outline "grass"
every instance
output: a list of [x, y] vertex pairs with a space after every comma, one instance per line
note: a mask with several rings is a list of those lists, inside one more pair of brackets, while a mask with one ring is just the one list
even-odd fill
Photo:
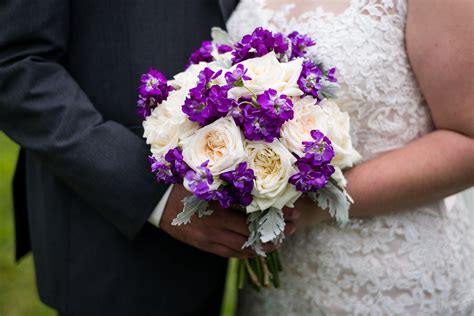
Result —
[[[0, 131], [0, 316], [49, 316], [56, 315], [55, 312], [40, 302], [36, 289], [33, 264], [31, 255], [27, 256], [18, 265], [14, 260], [14, 229], [11, 184], [18, 152], [18, 147], [2, 133]], [[235, 312], [237, 292], [236, 287], [236, 260], [231, 260], [223, 303], [222, 307], [221, 316], [233, 316]]]
[[14, 237], [13, 212], [11, 195], [11, 182], [18, 152], [18, 147], [3, 134], [0, 131], [0, 316], [45, 316], [56, 315], [52, 310], [40, 302], [36, 289], [35, 282], [33, 264], [31, 255], [23, 259], [19, 264], [15, 263], [14, 256]]

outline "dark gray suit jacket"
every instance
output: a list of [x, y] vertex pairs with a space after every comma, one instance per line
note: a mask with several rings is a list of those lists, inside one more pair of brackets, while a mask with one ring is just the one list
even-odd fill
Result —
[[235, 6], [235, 0], [1, 0], [0, 5], [0, 129], [23, 147], [15, 179], [15, 199], [17, 243], [17, 257], [22, 257], [32, 245], [40, 297], [47, 304], [70, 315], [211, 315], [217, 312], [221, 296], [226, 260], [201, 252], [178, 242], [146, 222], [166, 188], [156, 184], [146, 160], [148, 149], [142, 138], [141, 120], [135, 113], [139, 75], [153, 66], [170, 76], [182, 69], [189, 55], [202, 41], [208, 39], [211, 26], [223, 26], [225, 18]]

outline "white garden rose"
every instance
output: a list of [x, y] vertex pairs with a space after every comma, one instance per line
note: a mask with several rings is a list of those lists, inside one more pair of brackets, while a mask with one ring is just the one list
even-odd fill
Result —
[[350, 118], [347, 112], [342, 112], [339, 107], [335, 102], [328, 100], [323, 100], [320, 105], [329, 118], [330, 124], [330, 129], [326, 135], [331, 140], [333, 148], [334, 148], [335, 156], [332, 161], [331, 164], [341, 169], [342, 170], [346, 168], [351, 167], [362, 159], [361, 155], [355, 149], [352, 144], [350, 133]]
[[274, 140], [271, 144], [263, 141], [251, 142], [246, 142], [246, 150], [249, 167], [253, 169], [256, 177], [255, 184], [252, 194], [254, 197], [252, 203], [247, 208], [247, 212], [251, 212], [265, 210], [271, 207], [281, 209], [285, 206], [292, 207], [294, 202], [301, 196], [301, 192], [298, 191], [288, 182], [289, 178], [297, 172], [294, 166], [296, 159], [278, 140]]
[[[302, 95], [302, 91], [298, 87], [297, 81], [301, 72], [303, 59], [296, 59], [287, 63], [280, 63], [273, 51], [263, 56], [246, 60], [240, 63], [249, 71], [245, 74], [251, 78], [251, 80], [245, 81], [245, 86], [257, 94], [261, 94], [262, 93], [270, 88], [277, 90], [280, 94], [284, 94], [288, 96], [298, 96]], [[242, 87], [235, 87], [229, 91], [229, 96], [236, 99], [244, 95], [248, 95], [249, 91]], [[238, 65], [236, 65], [230, 70], [232, 70]]]
[[244, 145], [244, 139], [241, 131], [232, 118], [228, 117], [224, 117], [219, 119], [212, 123], [197, 130], [193, 135], [182, 142], [183, 154], [183, 159], [192, 169], [197, 171], [199, 166], [204, 162], [208, 160], [208, 167], [213, 176], [217, 176], [224, 172], [233, 170], [238, 163], [244, 160], [245, 156]]
[[314, 141], [309, 133], [313, 130], [319, 130], [331, 140], [335, 155], [331, 164], [341, 169], [351, 167], [362, 158], [360, 154], [353, 148], [350, 133], [350, 120], [349, 116], [346, 112], [342, 112], [336, 103], [326, 100], [321, 101], [319, 105], [315, 105], [315, 100], [308, 96], [294, 103], [294, 118], [283, 125], [281, 133], [281, 141], [290, 151], [295, 153], [300, 156], [304, 155], [303, 151], [304, 147], [302, 142], [307, 141]]
[[188, 91], [180, 90], [170, 92], [170, 93], [167, 99], [156, 108], [153, 111], [150, 116], [147, 117], [143, 123], [144, 131], [143, 137], [146, 138], [146, 143], [150, 145], [152, 154], [157, 158], [164, 154], [169, 150], [178, 146], [179, 141], [191, 135], [199, 126], [198, 124], [189, 120], [186, 115], [182, 112], [181, 107], [184, 103]]
[[290, 151], [300, 156], [304, 155], [303, 151], [304, 147], [302, 143], [304, 141], [313, 141], [310, 132], [313, 130], [319, 130], [326, 135], [330, 128], [330, 121], [326, 112], [319, 106], [315, 104], [316, 102], [314, 98], [309, 96], [307, 96], [295, 102], [293, 107], [294, 113], [294, 118], [283, 125], [281, 131], [281, 141], [286, 147]]

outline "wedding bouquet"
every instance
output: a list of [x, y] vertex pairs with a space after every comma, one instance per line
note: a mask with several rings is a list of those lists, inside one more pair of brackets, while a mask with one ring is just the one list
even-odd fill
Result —
[[338, 89], [334, 68], [327, 67], [313, 53], [310, 59], [307, 49], [316, 43], [308, 36], [293, 32], [286, 36], [259, 27], [239, 41], [233, 41], [222, 29], [212, 28], [212, 41], [205, 41], [191, 56], [185, 70], [169, 81], [159, 71], [152, 69], [142, 76], [139, 90], [138, 111], [144, 118], [144, 136], [151, 147], [151, 169], [159, 182], [169, 184], [181, 183], [193, 194], [183, 200], [184, 208], [172, 225], [188, 224], [194, 214], [200, 217], [211, 214], [207, 203], [215, 200], [224, 208], [235, 207], [246, 208], [250, 235], [243, 247], [251, 247], [258, 256], [252, 259], [240, 260], [240, 286], [248, 276], [254, 287], [280, 286], [278, 274], [282, 267], [277, 252], [265, 254], [261, 245], [268, 242], [279, 243], [283, 241], [285, 224], [282, 208], [291, 206], [304, 193], [321, 208], [326, 209], [340, 223], [347, 221], [351, 197], [345, 192], [346, 182], [342, 170], [355, 164], [361, 157], [353, 147], [349, 133], [350, 124], [348, 114], [342, 111], [333, 100]]

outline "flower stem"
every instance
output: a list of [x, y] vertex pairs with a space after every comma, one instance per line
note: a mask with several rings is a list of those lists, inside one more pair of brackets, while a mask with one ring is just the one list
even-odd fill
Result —
[[279, 272], [283, 271], [283, 268], [279, 254], [279, 253], [280, 252], [276, 251], [274, 252], [277, 266]]
[[244, 261], [243, 260], [239, 260], [238, 273], [238, 289], [243, 289], [245, 282], [247, 278], [247, 275]]
[[251, 259], [254, 264], [255, 265], [257, 274], [260, 284], [263, 284], [263, 270], [261, 262], [259, 258], [260, 258], [259, 256], [255, 258], [253, 258]]
[[270, 281], [271, 274], [268, 267], [267, 262], [268, 258], [259, 257], [261, 264], [263, 268], [263, 286], [269, 288], [271, 284]]
[[261, 287], [261, 283], [260, 283], [258, 278], [251, 266], [248, 259], [244, 259], [244, 263], [251, 281], [257, 288], [259, 288]]
[[272, 281], [275, 288], [279, 288], [280, 287], [280, 283], [279, 272], [278, 266], [276, 261], [275, 252], [273, 252], [269, 254], [269, 266], [272, 273]]
[[244, 85], [243, 87], [252, 95], [252, 99], [256, 99], [255, 100], [257, 99], [257, 95], [249, 88]]

